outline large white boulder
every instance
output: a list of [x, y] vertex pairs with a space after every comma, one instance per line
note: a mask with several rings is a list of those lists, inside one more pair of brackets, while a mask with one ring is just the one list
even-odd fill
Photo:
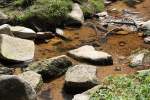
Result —
[[0, 34], [0, 56], [3, 60], [4, 59], [15, 61], [27, 61], [32, 60], [34, 56], [35, 46], [33, 41], [23, 39], [12, 37], [8, 35], [4, 34]]
[[31, 87], [29, 83], [22, 79], [17, 76], [11, 75], [3, 75], [1, 76], [0, 77], [0, 100], [36, 100], [36, 94], [35, 90]]
[[25, 39], [35, 39], [36, 35], [36, 32], [29, 28], [28, 28], [21, 26], [11, 26], [10, 28], [11, 32], [15, 35], [13, 36], [19, 37]]
[[78, 60], [84, 61], [94, 64], [105, 65], [109, 65], [113, 63], [113, 61], [111, 55], [105, 52], [100, 51], [96, 51], [94, 47], [92, 46], [87, 45], [80, 47], [76, 49], [72, 50], [71, 50], [67, 53], [72, 57]]

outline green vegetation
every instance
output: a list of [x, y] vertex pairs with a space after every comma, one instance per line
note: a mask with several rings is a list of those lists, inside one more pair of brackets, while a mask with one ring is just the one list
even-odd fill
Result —
[[[29, 27], [34, 25], [39, 27], [41, 28], [41, 26], [45, 27], [49, 27], [53, 26], [58, 25], [67, 19], [68, 15], [68, 14], [72, 9], [72, 5], [73, 1], [77, 1], [75, 0], [2, 0], [4, 1], [0, 3], [0, 7], [3, 12], [7, 14], [10, 18], [10, 23], [19, 25], [20, 23], [24, 25], [30, 25]], [[104, 9], [104, 5], [103, 0], [80, 0], [84, 3], [81, 3], [81, 8], [82, 8], [85, 15], [86, 16], [94, 14], [94, 13], [102, 11]], [[43, 24], [41, 25], [39, 26], [39, 24]], [[51, 26], [46, 26], [49, 25]], [[47, 25], [44, 25], [45, 24]]]
[[104, 10], [104, 5], [103, 0], [90, 0], [87, 2], [83, 2], [82, 6], [81, 7], [85, 16], [89, 16], [94, 14], [95, 13], [100, 12]]
[[145, 71], [147, 72], [143, 72], [139, 74], [131, 76], [117, 76], [113, 77], [111, 76], [106, 79], [104, 83], [105, 88], [99, 88], [95, 93], [91, 94], [90, 100], [149, 100], [150, 96], [150, 71]]

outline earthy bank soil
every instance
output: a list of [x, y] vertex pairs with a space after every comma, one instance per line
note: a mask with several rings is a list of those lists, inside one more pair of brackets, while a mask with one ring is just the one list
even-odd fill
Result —
[[[138, 70], [145, 69], [149, 68], [143, 66], [136, 68], [131, 68], [127, 66], [128, 63], [127, 58], [135, 49], [142, 48], [150, 48], [149, 44], [144, 44], [143, 39], [143, 38], [138, 36], [138, 33], [132, 33], [125, 35], [113, 35], [109, 37], [107, 42], [104, 44], [100, 44], [99, 41], [100, 38], [103, 33], [99, 32], [99, 36], [97, 38], [95, 31], [91, 28], [83, 26], [84, 27], [78, 28], [65, 28], [65, 36], [71, 39], [71, 41], [64, 41], [61, 39], [56, 37], [52, 39], [47, 43], [44, 43], [36, 45], [36, 47], [35, 60], [39, 60], [45, 58], [49, 58], [61, 55], [67, 53], [67, 51], [72, 49], [77, 48], [83, 45], [93, 45], [97, 50], [101, 50], [110, 53], [112, 56], [114, 61], [114, 65], [110, 66], [98, 66], [97, 77], [101, 80], [110, 75], [129, 74], [135, 73]], [[52, 97], [52, 100], [71, 100], [69, 95], [65, 94], [62, 90], [64, 82], [64, 76], [62, 76], [58, 78], [50, 81], [44, 84], [41, 91], [39, 91], [38, 96], [38, 100], [50, 100]], [[136, 6], [136, 8], [129, 8], [140, 12], [141, 12], [141, 16], [147, 17], [147, 20], [150, 16], [150, 4], [149, 0], [144, 0], [146, 1]], [[108, 7], [110, 8], [116, 8], [122, 10], [120, 9], [128, 8], [124, 3], [120, 2], [117, 2]], [[72, 59], [73, 63], [76, 64], [82, 63]]]

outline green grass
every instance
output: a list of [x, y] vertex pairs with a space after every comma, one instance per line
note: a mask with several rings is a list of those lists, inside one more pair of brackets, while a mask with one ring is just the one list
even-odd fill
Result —
[[141, 73], [143, 74], [139, 74], [131, 76], [117, 76], [113, 77], [111, 76], [109, 77], [105, 80], [103, 85], [108, 87], [106, 88], [102, 88], [98, 89], [95, 93], [91, 94], [90, 100], [149, 100], [150, 98], [150, 73]]

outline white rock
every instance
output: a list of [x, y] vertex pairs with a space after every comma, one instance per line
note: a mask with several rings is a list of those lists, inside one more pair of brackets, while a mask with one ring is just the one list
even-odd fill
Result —
[[96, 67], [91, 65], [81, 64], [79, 65], [77, 65], [73, 67], [70, 67], [67, 71], [65, 77], [65, 88], [66, 92], [75, 92], [77, 93], [82, 91], [82, 92], [93, 87], [94, 86], [98, 84], [98, 82], [96, 74]]
[[4, 59], [15, 61], [27, 61], [32, 60], [34, 56], [34, 52], [35, 48], [34, 43], [33, 41], [23, 39], [12, 37], [8, 35], [4, 34], [0, 34], [0, 55], [2, 56], [0, 56], [3, 60]]
[[83, 46], [79, 48], [72, 50], [71, 50], [67, 53], [72, 57], [78, 60], [83, 60], [90, 63], [104, 65], [108, 65], [113, 63], [111, 55], [110, 55], [107, 53], [100, 51], [96, 51], [94, 47], [92, 46], [87, 45]]
[[34, 89], [38, 91], [41, 87], [43, 83], [42, 76], [39, 74], [32, 71], [29, 71], [25, 72], [19, 75], [19, 77], [27, 81]]
[[72, 5], [72, 9], [71, 13], [68, 14], [71, 19], [72, 17], [72, 19], [77, 21], [81, 23], [85, 22], [84, 21], [84, 16], [82, 11], [79, 5], [80, 4], [75, 3]]
[[145, 44], [146, 43], [150, 43], [150, 36], [149, 36], [145, 38], [144, 39]]
[[62, 29], [58, 28], [56, 28], [56, 33], [60, 35], [64, 35], [64, 31]]
[[88, 95], [84, 94], [77, 94], [77, 96], [76, 94], [72, 100], [89, 100], [90, 99]]
[[24, 39], [34, 39], [36, 36], [36, 32], [29, 28], [28, 28], [21, 26], [11, 26], [13, 27], [9, 27], [11, 28], [11, 32], [16, 36]]

